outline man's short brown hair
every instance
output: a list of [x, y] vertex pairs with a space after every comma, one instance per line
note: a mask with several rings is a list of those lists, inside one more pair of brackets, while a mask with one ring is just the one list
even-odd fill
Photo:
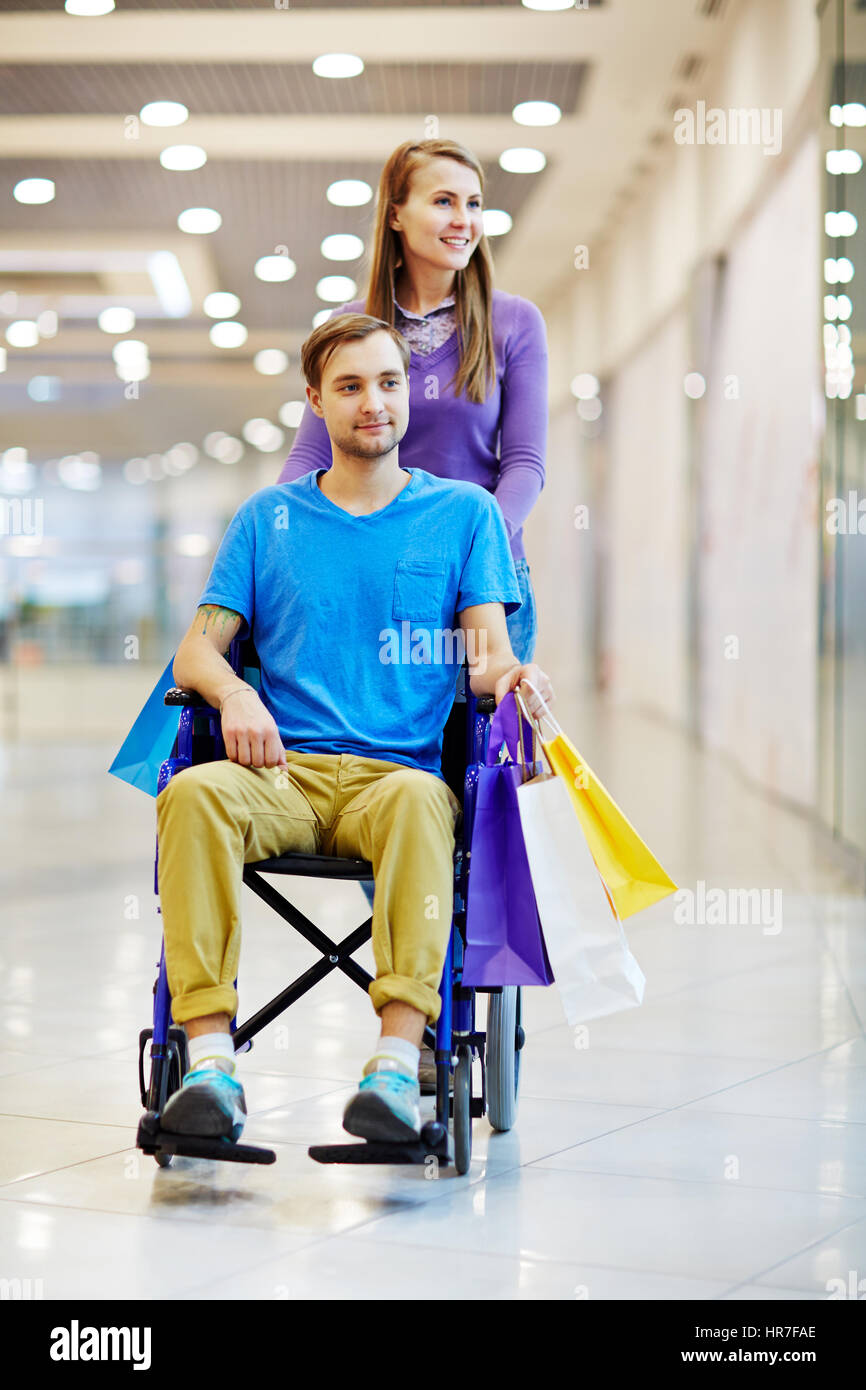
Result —
[[333, 316], [322, 323], [309, 335], [302, 345], [301, 356], [302, 371], [307, 384], [315, 391], [320, 392], [323, 371], [334, 351], [344, 342], [362, 339], [377, 331], [386, 331], [397, 345], [407, 377], [410, 363], [410, 347], [396, 328], [382, 320], [360, 313], [346, 313]]

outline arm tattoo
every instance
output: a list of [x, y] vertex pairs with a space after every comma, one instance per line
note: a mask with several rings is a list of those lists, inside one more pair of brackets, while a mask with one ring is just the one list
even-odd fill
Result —
[[[221, 639], [224, 637], [226, 625], [233, 624], [235, 620], [240, 620], [242, 616], [233, 610], [215, 605], [203, 605], [198, 611], [204, 615], [203, 627], [200, 629], [201, 635], [207, 635], [209, 627], [218, 629]], [[225, 643], [226, 649], [231, 642], [231, 637]]]

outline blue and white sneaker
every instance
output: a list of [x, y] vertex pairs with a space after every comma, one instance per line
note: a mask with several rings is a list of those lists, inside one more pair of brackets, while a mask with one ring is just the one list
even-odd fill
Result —
[[388, 1058], [368, 1061], [357, 1093], [347, 1103], [343, 1116], [343, 1128], [349, 1133], [369, 1140], [411, 1142], [421, 1135], [419, 1079], [408, 1074], [399, 1062]]
[[169, 1098], [160, 1116], [160, 1127], [170, 1133], [199, 1137], [222, 1137], [236, 1143], [241, 1134], [247, 1114], [243, 1089], [239, 1082], [217, 1066], [191, 1070], [184, 1076], [181, 1088]]

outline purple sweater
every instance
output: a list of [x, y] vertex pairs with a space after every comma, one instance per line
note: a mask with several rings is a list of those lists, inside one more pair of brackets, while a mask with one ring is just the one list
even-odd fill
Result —
[[[425, 355], [412, 352], [409, 373], [409, 424], [400, 446], [400, 465], [422, 469], [441, 477], [478, 483], [495, 496], [502, 511], [514, 559], [523, 558], [522, 527], [543, 486], [547, 432], [547, 346], [544, 319], [535, 304], [521, 297], [493, 289], [492, 319], [496, 367], [496, 382], [482, 405], [454, 395], [450, 382], [459, 366], [456, 332], [434, 352]], [[331, 467], [331, 447], [324, 420], [315, 415], [308, 403], [278, 483], [290, 482], [312, 470]], [[363, 299], [339, 307], [331, 313], [365, 312]]]

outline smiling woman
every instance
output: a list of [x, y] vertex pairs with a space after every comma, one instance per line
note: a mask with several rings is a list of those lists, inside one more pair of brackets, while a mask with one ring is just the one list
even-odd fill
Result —
[[[521, 530], [544, 484], [547, 431], [547, 351], [545, 323], [538, 308], [527, 299], [493, 288], [493, 263], [483, 225], [484, 175], [480, 162], [466, 147], [449, 140], [428, 140], [401, 144], [387, 160], [380, 179], [370, 275], [365, 298], [341, 305], [329, 316], [362, 312], [396, 328], [408, 346], [409, 420], [400, 445], [400, 467], [422, 469], [437, 476], [477, 483], [494, 496], [503, 515], [522, 598], [521, 608], [507, 619], [513, 653], [523, 662], [533, 659], [536, 631], [534, 598]], [[293, 447], [278, 480], [284, 483], [332, 465], [332, 448], [324, 422], [310, 406], [309, 399]], [[365, 431], [373, 439], [387, 436], [375, 419]]]

